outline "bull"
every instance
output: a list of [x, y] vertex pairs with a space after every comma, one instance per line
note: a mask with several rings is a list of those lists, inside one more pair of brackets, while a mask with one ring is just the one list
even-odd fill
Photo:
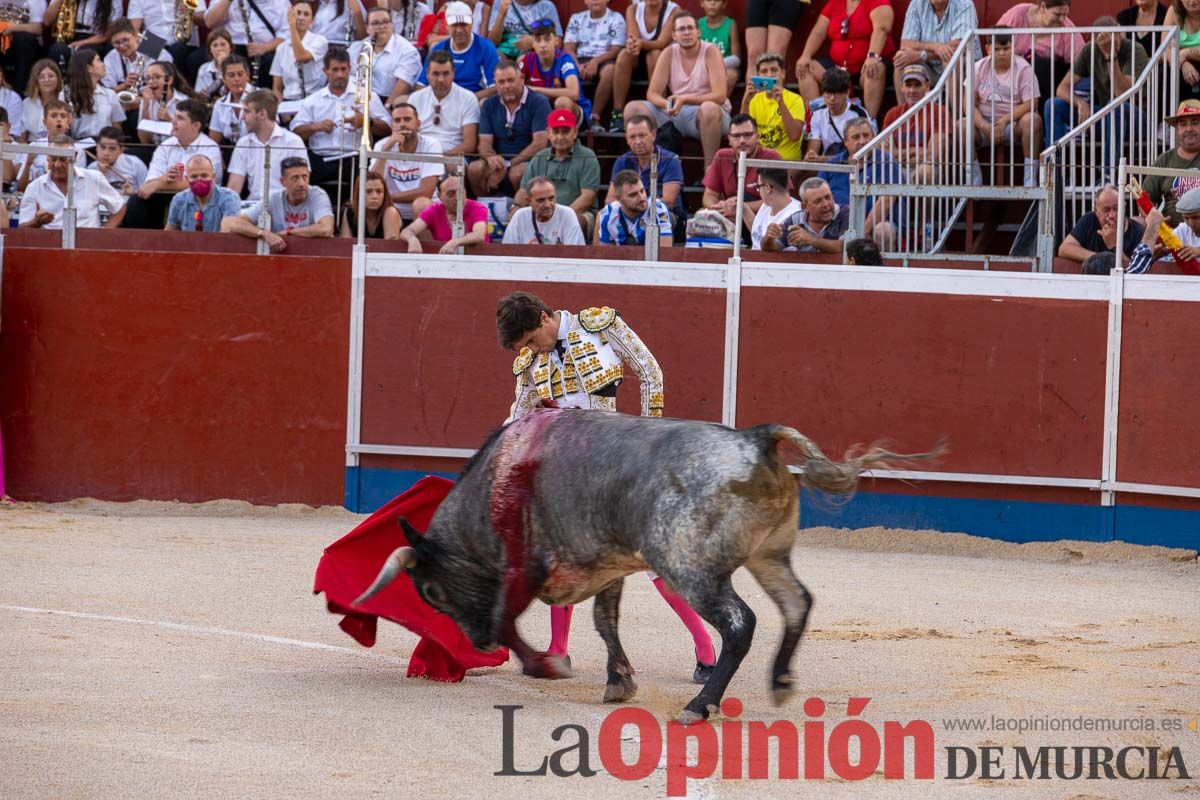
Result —
[[835, 495], [850, 495], [865, 469], [934, 454], [902, 455], [875, 446], [840, 463], [830, 460], [813, 442], [792, 428], [771, 424], [738, 430], [712, 423], [576, 410], [540, 409], [498, 429], [469, 462], [423, 534], [402, 520], [410, 545], [393, 551], [371, 587], [355, 603], [363, 603], [404, 571], [428, 605], [451, 617], [480, 651], [507, 645], [519, 658], [526, 674], [551, 679], [570, 675], [561, 659], [534, 651], [517, 632], [516, 620], [535, 597], [550, 605], [574, 605], [594, 596], [594, 623], [608, 650], [605, 703], [633, 699], [637, 686], [618, 634], [618, 611], [625, 575], [649, 569], [661, 575], [721, 636], [722, 648], [710, 676], [679, 717], [682, 722], [706, 719], [716, 708], [750, 647], [756, 622], [755, 614], [732, 587], [731, 575], [744, 565], [782, 613], [785, 631], [769, 675], [774, 704], [784, 703], [794, 691], [790, 663], [806, 627], [813, 597], [792, 571], [790, 556], [799, 528], [797, 480], [779, 451], [782, 442], [796, 447], [803, 485]]

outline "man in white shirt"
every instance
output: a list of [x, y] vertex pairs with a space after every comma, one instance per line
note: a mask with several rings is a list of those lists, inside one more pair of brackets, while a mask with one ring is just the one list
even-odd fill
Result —
[[421, 133], [440, 142], [444, 155], [473, 154], [477, 150], [480, 113], [480, 105], [476, 94], [454, 83], [454, 67], [452, 55], [446, 51], [435, 51], [430, 54], [426, 68], [427, 86], [411, 94], [408, 101], [415, 109], [421, 122]]
[[412, 44], [400, 36], [395, 34], [390, 12], [386, 7], [376, 6], [370, 10], [367, 20], [368, 38], [354, 43], [349, 50], [351, 64], [356, 64], [363, 49], [369, 45], [372, 49], [372, 90], [389, 106], [400, 96], [408, 94], [415, 84], [422, 67], [420, 54]]
[[[205, 25], [211, 30], [222, 26], [230, 33], [237, 51], [247, 56], [252, 64], [252, 74], [257, 74], [257, 84], [259, 88], [270, 88], [270, 70], [276, 48], [284, 42], [288, 32], [287, 12], [289, 7], [288, 0], [213, 0], [204, 17]], [[257, 73], [253, 68], [257, 61]]]
[[198, 6], [192, 14], [192, 28], [190, 36], [182, 42], [176, 40], [177, 11], [178, 7], [175, 0], [129, 0], [125, 15], [139, 31], [151, 33], [166, 42], [165, 51], [169, 51], [176, 65], [190, 82], [194, 82], [197, 71], [208, 55], [199, 46], [199, 26], [204, 23], [207, 0], [197, 0]]
[[[35, 138], [30, 145], [46, 145], [57, 135], [69, 135], [72, 119], [71, 113], [67, 105], [62, 100], [51, 100], [46, 102], [43, 115], [43, 121], [47, 131], [46, 136]], [[48, 172], [47, 158], [41, 155], [27, 155], [20, 170], [17, 181], [18, 190], [23, 190], [30, 182]], [[81, 168], [87, 168], [86, 143], [76, 141], [75, 145], [78, 156], [75, 164]]]
[[503, 244], [542, 245], [585, 245], [585, 240], [576, 214], [572, 207], [556, 203], [556, 187], [548, 178], [540, 177], [532, 180], [528, 186], [530, 206], [516, 210], [509, 221], [503, 237]]
[[241, 215], [223, 218], [221, 232], [232, 232], [246, 237], [266, 240], [272, 251], [278, 252], [286, 249], [286, 237], [295, 236], [310, 238], [331, 238], [334, 231], [334, 218], [328, 194], [321, 187], [310, 186], [310, 173], [306, 164], [298, 158], [289, 158], [282, 161], [280, 182], [282, 190], [271, 191], [266, 206], [270, 222], [268, 228], [259, 228], [263, 207], [261, 201], [246, 209]]
[[105, 74], [100, 83], [118, 93], [128, 90], [134, 94], [134, 100], [122, 105], [129, 123], [123, 126], [129, 135], [133, 136], [141, 101], [141, 87], [145, 86], [146, 70], [155, 60], [174, 62], [169, 49], [163, 48], [157, 53], [142, 52], [144, 38], [127, 18], [120, 18], [111, 22], [108, 30], [112, 49], [104, 56]]
[[[355, 174], [356, 157], [362, 134], [362, 109], [355, 109], [355, 93], [350, 83], [350, 63], [346, 51], [340, 48], [330, 48], [324, 59], [324, 70], [329, 85], [305, 99], [291, 123], [291, 128], [309, 147], [313, 183], [318, 184], [340, 181], [344, 188], [348, 186], [351, 176]], [[371, 96], [368, 111], [373, 135], [384, 136], [388, 131], [390, 119], [377, 96]]]
[[[371, 165], [371, 170], [383, 176], [394, 205], [406, 222], [413, 221], [431, 202], [438, 178], [445, 172], [444, 164], [416, 161], [376, 159]], [[378, 151], [423, 154], [442, 154], [441, 146], [437, 141], [420, 133], [421, 124], [415, 108], [409, 103], [399, 103], [392, 109], [392, 134], [375, 146]]]
[[[47, 159], [49, 172], [29, 184], [22, 197], [19, 215], [19, 226], [26, 227], [61, 229], [68, 188], [68, 171], [74, 168], [73, 202], [76, 212], [76, 228], [100, 228], [100, 210], [102, 205], [110, 215], [106, 227], [114, 228], [120, 225], [125, 212], [124, 199], [98, 172], [73, 166], [69, 157], [51, 156]], [[72, 147], [71, 137], [59, 134], [52, 137], [50, 144], [57, 147]]]
[[266, 146], [270, 145], [270, 181], [272, 185], [281, 178], [281, 163], [290, 158], [298, 158], [308, 167], [307, 149], [299, 136], [274, 122], [278, 101], [274, 94], [266, 90], [256, 90], [245, 97], [242, 121], [247, 133], [238, 140], [229, 164], [228, 188], [239, 195], [248, 183], [248, 201], [257, 202], [261, 200], [263, 183], [263, 162]]
[[124, 227], [162, 229], [164, 216], [172, 196], [188, 187], [185, 174], [185, 165], [193, 155], [202, 154], [209, 158], [214, 166], [217, 182], [221, 179], [223, 163], [219, 146], [209, 137], [201, 132], [207, 119], [207, 108], [201, 101], [188, 99], [177, 106], [172, 123], [173, 136], [165, 141], [155, 149], [147, 175], [147, 180], [139, 189], [136, 197], [130, 198]]

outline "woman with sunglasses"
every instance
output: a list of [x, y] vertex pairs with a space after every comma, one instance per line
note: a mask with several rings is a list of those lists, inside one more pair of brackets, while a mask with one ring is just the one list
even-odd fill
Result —
[[[829, 0], [811, 31], [795, 69], [801, 93], [809, 104], [820, 96], [820, 82], [827, 68], [840, 66], [857, 79], [862, 89], [864, 104], [871, 117], [878, 118], [888, 77], [888, 61], [895, 51], [893, 37], [894, 11], [890, 0]], [[828, 39], [828, 55], [817, 58], [817, 54]]]

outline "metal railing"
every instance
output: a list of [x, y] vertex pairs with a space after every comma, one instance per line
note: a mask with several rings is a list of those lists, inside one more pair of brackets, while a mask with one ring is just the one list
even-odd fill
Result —
[[[1162, 121], [1174, 112], [1178, 95], [1180, 47], [1177, 27], [1125, 28], [1152, 36], [1158, 42], [1145, 66], [1135, 65], [1130, 86], [1108, 98], [1096, 97], [1094, 83], [1089, 83], [1086, 92], [1076, 92], [1069, 102], [1058, 96], [1046, 106], [1049, 144], [1038, 157], [1053, 182], [1056, 214], [1043, 219], [1042, 235], [1061, 240], [1074, 221], [1092, 208], [1097, 190], [1116, 181], [1119, 161], [1124, 160], [1130, 164], [1150, 164], [1170, 145], [1175, 132]], [[1115, 48], [1110, 48], [1107, 64], [1110, 87], [1118, 73]], [[1112, 33], [1114, 29], [1084, 28], [1095, 36]], [[1075, 103], [1092, 109], [1090, 116], [1083, 116]], [[1078, 86], [1072, 66], [1066, 76], [1074, 86]], [[1058, 137], [1065, 126], [1070, 129]]]
[[[836, 164], [795, 161], [756, 159], [747, 159], [745, 152], [739, 152], [737, 167], [737, 197], [744, 199], [736, 205], [732, 258], [738, 262], [741, 258], [742, 244], [745, 221], [746, 203], [745, 204], [747, 172], [748, 168], [762, 169], [801, 170], [807, 172], [848, 173], [852, 186], [859, 167], [853, 164]], [[861, 230], [861, 226], [856, 229], [852, 222], [850, 230], [845, 234], [843, 244], [855, 238], [855, 230]], [[800, 200], [802, 207], [805, 199], [801, 197]]]
[[[1091, 200], [1092, 188], [1114, 179], [1118, 157], [1147, 151], [1157, 145], [1157, 125], [1177, 94], [1178, 38], [1174, 27], [1082, 27], [1068, 28], [979, 29], [976, 34], [994, 51], [998, 38], [1009, 37], [1013, 64], [998, 80], [988, 63], [973, 61], [971, 39], [961, 41], [933, 87], [851, 157], [861, 165], [860, 180], [851, 183], [852, 220], [860, 231], [869, 205], [887, 198], [891, 219], [898, 228], [895, 246], [884, 253], [906, 265], [909, 258], [995, 262], [1028, 260], [1028, 256], [972, 254], [973, 220], [963, 220], [972, 199], [1030, 201], [1036, 204], [1026, 219], [1037, 218], [1035, 251], [1038, 271], [1050, 271], [1064, 204], [1051, 203], [1058, 164], [1064, 157], [1079, 165], [1067, 183], [1071, 196]], [[1133, 84], [1106, 102], [1094, 83], [1075, 73], [1074, 57], [1081, 49], [1082, 34], [1107, 37], [1147, 34], [1157, 43], [1153, 53], [1134, 60]], [[1110, 45], [1107, 55], [1098, 47], [1095, 69], [1106, 67], [1110, 86], [1116, 86], [1118, 48]], [[949, 239], [957, 223], [967, 222], [962, 251], [949, 253]], [[1028, 82], [1037, 81], [1039, 100], [1029, 100]], [[1054, 96], [1060, 84], [1069, 100]], [[1105, 159], [1096, 156], [1111, 153], [1105, 179]], [[1022, 118], [1011, 122], [1014, 110]]]

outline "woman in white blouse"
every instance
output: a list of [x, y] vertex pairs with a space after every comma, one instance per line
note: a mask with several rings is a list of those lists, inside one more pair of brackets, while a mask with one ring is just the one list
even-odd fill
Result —
[[161, 122], [172, 122], [176, 106], [185, 99], [194, 98], [194, 93], [171, 62], [155, 61], [146, 68], [146, 77], [139, 114], [139, 124], [138, 137], [141, 142], [147, 144], [158, 144], [171, 136], [149, 132], [140, 128], [140, 123], [145, 120]]
[[316, 0], [298, 0], [288, 9], [289, 39], [277, 47], [270, 71], [273, 78], [273, 90], [277, 97], [284, 101], [298, 101], [321, 89], [327, 83], [322, 67], [322, 60], [330, 45], [325, 37], [312, 31], [311, 27], [317, 6]]
[[125, 113], [114, 91], [100, 83], [106, 72], [104, 62], [97, 52], [89, 48], [83, 48], [76, 51], [69, 62], [64, 98], [72, 108], [74, 119], [70, 132], [77, 139], [95, 138], [104, 127], [123, 124]]
[[361, 0], [319, 0], [316, 13], [311, 27], [312, 31], [325, 37], [329, 44], [348, 48], [350, 44], [366, 35], [365, 11]]
[[25, 92], [25, 99], [22, 109], [22, 122], [24, 130], [20, 140], [26, 143], [46, 136], [47, 132], [44, 120], [44, 102], [60, 98], [63, 88], [62, 76], [57, 64], [49, 59], [41, 59], [35, 63], [31, 71], [31, 78]]

